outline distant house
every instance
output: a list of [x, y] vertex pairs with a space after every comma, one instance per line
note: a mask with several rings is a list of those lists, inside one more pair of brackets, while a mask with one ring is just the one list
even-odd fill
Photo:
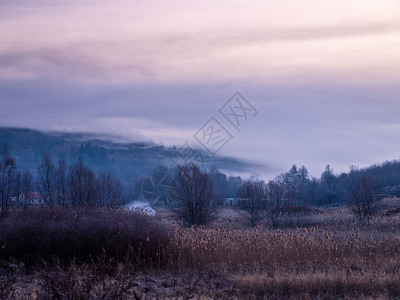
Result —
[[[225, 198], [222, 205], [225, 206], [227, 206], [236, 207], [245, 205], [246, 201], [250, 201], [248, 200], [250, 199], [234, 197], [236, 198]], [[261, 201], [261, 205], [265, 208], [267, 208], [268, 204], [267, 199], [262, 199]]]
[[233, 198], [225, 198], [223, 202], [223, 206], [235, 206], [237, 204], [237, 200], [236, 199], [232, 197]]
[[19, 202], [22, 204], [24, 204], [26, 200], [26, 204], [29, 205], [44, 205], [44, 200], [42, 194], [39, 192], [30, 192], [26, 193], [22, 193], [19, 197]]

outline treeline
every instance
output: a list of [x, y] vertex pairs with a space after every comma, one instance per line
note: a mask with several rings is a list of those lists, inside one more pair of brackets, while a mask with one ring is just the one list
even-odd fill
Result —
[[[235, 188], [235, 197], [229, 205], [233, 206], [248, 220], [249, 224], [253, 227], [266, 220], [274, 227], [278, 227], [282, 218], [286, 218], [291, 223], [298, 214], [309, 213], [316, 210], [311, 207], [306, 207], [312, 204], [333, 204], [324, 201], [334, 199], [338, 204], [339, 194], [343, 197], [339, 200], [348, 206], [350, 211], [360, 223], [369, 222], [378, 210], [381, 186], [371, 169], [359, 170], [353, 167], [349, 173], [335, 176], [331, 167], [327, 166], [320, 179], [309, 178], [308, 171], [304, 166], [300, 168], [293, 166], [287, 173], [283, 173], [267, 183], [257, 178], [251, 178], [244, 181], [240, 178], [228, 177], [217, 171], [207, 173], [191, 162], [182, 166], [178, 166], [170, 189], [167, 189], [167, 196], [170, 195], [170, 207], [187, 225], [202, 225], [210, 221], [216, 213], [216, 206], [221, 205], [218, 201], [218, 188], [225, 187]], [[150, 181], [158, 183], [155, 179]], [[223, 187], [220, 182], [225, 183]]]
[[[309, 205], [322, 206], [338, 205], [347, 203], [347, 174], [335, 175], [331, 167], [327, 166], [320, 178], [310, 177], [307, 168], [304, 166], [298, 168], [295, 164], [289, 171], [280, 175], [266, 183], [255, 177], [250, 178], [251, 181], [261, 181], [266, 185], [274, 186], [282, 191], [282, 197], [283, 201], [286, 206], [307, 206]], [[208, 176], [214, 187], [214, 195], [217, 205], [229, 204], [226, 199], [238, 197], [238, 189], [247, 181], [239, 176], [228, 176], [214, 167], [204, 171]], [[155, 196], [158, 200], [157, 204], [162, 205], [169, 205], [172, 199], [168, 199], [168, 194], [165, 189], [171, 185], [176, 174], [176, 168], [168, 168], [164, 166], [160, 166], [154, 170], [151, 176], [151, 183], [162, 183], [158, 188], [154, 190]], [[136, 198], [142, 197], [143, 187], [146, 189], [146, 180], [142, 179], [136, 182]]]
[[[400, 197], [400, 161], [387, 161], [381, 164], [376, 164], [367, 168], [361, 169], [351, 166], [348, 173], [335, 174], [333, 168], [328, 164], [319, 178], [311, 176], [305, 166], [298, 167], [294, 164], [288, 172], [283, 173], [268, 182], [262, 183], [282, 192], [282, 205], [289, 207], [314, 206], [326, 207], [333, 206], [347, 205], [349, 201], [349, 191], [355, 178], [362, 176], [366, 176], [373, 182], [375, 194], [379, 199], [388, 196], [395, 196]], [[226, 199], [238, 197], [238, 189], [247, 181], [239, 176], [228, 176], [214, 167], [204, 171], [214, 186], [214, 193], [217, 205], [229, 204]], [[160, 166], [154, 170], [151, 176], [151, 183], [163, 183], [154, 190], [154, 197], [158, 199], [157, 205], [168, 205], [173, 200], [168, 198], [167, 187], [171, 185], [176, 174], [176, 168], [168, 168], [164, 166]], [[136, 198], [142, 197], [143, 187], [146, 189], [146, 182], [144, 178], [136, 182]], [[250, 178], [251, 181], [262, 181], [257, 178]]]
[[[14, 196], [17, 207], [26, 207], [28, 198], [21, 202], [19, 196], [36, 190], [42, 194], [46, 205], [52, 206], [57, 205], [65, 207], [116, 207], [124, 203], [123, 187], [119, 178], [110, 171], [95, 171], [80, 159], [71, 164], [64, 159], [54, 160], [51, 154], [45, 153], [41, 156], [40, 164], [32, 171], [19, 169], [16, 162], [16, 158], [9, 153], [6, 146], [2, 146], [0, 156], [0, 192], [2, 212], [7, 212]], [[387, 161], [381, 164], [362, 169], [351, 167], [348, 173], [335, 174], [333, 169], [328, 165], [320, 177], [312, 177], [305, 166], [298, 167], [294, 164], [289, 171], [281, 174], [274, 179], [264, 183], [282, 194], [281, 204], [287, 207], [316, 206], [330, 206], [347, 205], [349, 201], [349, 189], [356, 176], [367, 176], [373, 184], [375, 194], [381, 198], [385, 196], [400, 196], [400, 161]], [[153, 204], [165, 205], [169, 206], [173, 200], [167, 190], [172, 186], [176, 176], [177, 168], [161, 166], [153, 170], [152, 176], [139, 179], [133, 186], [134, 180], [130, 181], [135, 191], [132, 198], [148, 200]], [[244, 185], [245, 180], [238, 176], [228, 176], [214, 167], [204, 170], [214, 187], [214, 195], [217, 205], [229, 205], [228, 198], [237, 198], [239, 188]], [[251, 180], [258, 181], [256, 177]], [[135, 165], [129, 167], [135, 169]]]
[[2, 215], [6, 214], [9, 210], [10, 206], [14, 205], [18, 208], [26, 208], [29, 202], [29, 198], [33, 191], [38, 191], [43, 198], [44, 204], [52, 207], [56, 206], [67, 207], [103, 207], [114, 208], [122, 205], [124, 201], [123, 194], [123, 188], [119, 179], [110, 171], [103, 171], [97, 174], [92, 169], [85, 165], [82, 159], [78, 159], [75, 163], [68, 165], [65, 159], [59, 159], [56, 163], [49, 153], [44, 153], [42, 157], [41, 162], [33, 175], [30, 170], [21, 171], [16, 164], [15, 158], [10, 155], [7, 146], [3, 146], [0, 151], [0, 186], [1, 208]]

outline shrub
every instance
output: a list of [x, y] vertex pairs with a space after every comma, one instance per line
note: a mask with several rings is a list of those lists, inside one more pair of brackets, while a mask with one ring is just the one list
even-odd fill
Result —
[[68, 263], [72, 261], [82, 262], [97, 258], [105, 252], [108, 257], [120, 260], [128, 260], [135, 263], [138, 268], [161, 263], [161, 245], [168, 242], [168, 231], [165, 226], [151, 217], [139, 214], [108, 210], [94, 209], [50, 209], [43, 208], [14, 212], [0, 221], [0, 256], [4, 260], [9, 261], [14, 258], [30, 265], [41, 260], [50, 262], [55, 258]]

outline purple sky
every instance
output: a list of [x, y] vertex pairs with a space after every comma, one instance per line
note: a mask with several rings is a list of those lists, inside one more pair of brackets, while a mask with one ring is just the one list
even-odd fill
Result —
[[[292, 1], [123, 1], [45, 1], [5, 0], [0, 3], [0, 125], [52, 130], [86, 131], [119, 134], [131, 140], [152, 140], [169, 145], [180, 145], [187, 141], [197, 147], [193, 134], [212, 116], [219, 118], [234, 137], [219, 153], [258, 162], [269, 167], [256, 171], [266, 179], [289, 169], [292, 164], [306, 165], [312, 175], [319, 176], [326, 164], [331, 164], [336, 172], [347, 171], [350, 165], [364, 166], [372, 163], [398, 158], [400, 154], [400, 5], [399, 1], [338, 0]], [[217, 111], [237, 90], [259, 111], [256, 117], [245, 122], [238, 133]]]

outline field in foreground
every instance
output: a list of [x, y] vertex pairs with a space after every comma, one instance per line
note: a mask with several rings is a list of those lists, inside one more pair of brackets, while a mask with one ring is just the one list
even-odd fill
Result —
[[277, 298], [298, 299], [305, 298], [326, 299], [395, 298], [400, 297], [400, 218], [396, 216], [375, 217], [368, 226], [359, 226], [345, 210], [316, 211], [297, 215], [290, 220], [283, 220], [281, 229], [273, 230], [265, 224], [253, 229], [248, 229], [245, 222], [233, 211], [226, 209], [220, 212], [220, 217], [208, 226], [201, 228], [185, 228], [164, 210], [160, 209], [157, 217], [151, 217], [125, 212], [97, 210], [33, 210], [13, 213], [0, 221], [0, 259], [0, 299], [172, 299], [248, 299]]

